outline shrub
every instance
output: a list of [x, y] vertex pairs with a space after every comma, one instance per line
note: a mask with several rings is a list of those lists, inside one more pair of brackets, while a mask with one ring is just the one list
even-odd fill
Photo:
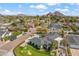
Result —
[[12, 34], [16, 36], [17, 36], [21, 34], [23, 32], [19, 31], [12, 32]]
[[4, 36], [3, 38], [5, 41], [10, 40], [10, 36]]

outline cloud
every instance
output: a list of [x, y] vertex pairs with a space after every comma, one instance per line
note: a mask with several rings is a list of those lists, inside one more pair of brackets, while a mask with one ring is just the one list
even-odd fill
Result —
[[67, 9], [70, 7], [66, 6], [64, 7]]
[[23, 13], [18, 11], [18, 12], [12, 10], [4, 9], [5, 10], [0, 10], [0, 14], [5, 15], [16, 15], [21, 13]]
[[60, 3], [48, 3], [49, 6], [58, 5]]
[[79, 3], [70, 3], [70, 5], [79, 5]]
[[66, 12], [70, 10], [68, 8], [62, 9], [58, 8], [54, 10], [57, 11]]
[[75, 5], [75, 3], [70, 3], [70, 5]]
[[30, 8], [34, 8], [40, 10], [44, 10], [48, 8], [44, 5], [42, 4], [38, 4], [40, 5], [30, 5]]

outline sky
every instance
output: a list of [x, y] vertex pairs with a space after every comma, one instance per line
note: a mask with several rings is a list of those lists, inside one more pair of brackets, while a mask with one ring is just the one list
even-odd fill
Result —
[[64, 15], [71, 16], [79, 16], [79, 4], [77, 3], [0, 3], [0, 14], [5, 15], [15, 15], [19, 14], [32, 15], [43, 15], [48, 13], [50, 12], [54, 13], [52, 12], [58, 11], [64, 14]]

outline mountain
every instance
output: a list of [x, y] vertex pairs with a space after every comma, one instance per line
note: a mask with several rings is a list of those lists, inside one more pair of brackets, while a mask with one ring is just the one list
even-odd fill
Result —
[[64, 16], [64, 14], [58, 11], [56, 11], [52, 14], [54, 15], [59, 16]]
[[54, 14], [50, 12], [46, 15], [48, 16], [52, 16]]
[[0, 16], [3, 16], [1, 13]]
[[50, 16], [54, 16], [52, 15], [60, 16], [64, 16], [64, 14], [58, 11], [56, 11], [53, 13], [49, 12], [49, 13], [45, 15]]
[[19, 14], [16, 16], [27, 16], [24, 14]]

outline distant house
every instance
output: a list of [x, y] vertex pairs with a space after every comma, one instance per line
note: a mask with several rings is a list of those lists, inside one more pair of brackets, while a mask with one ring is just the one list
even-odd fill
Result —
[[79, 27], [79, 22], [77, 22], [73, 24], [75, 24], [75, 25]]
[[2, 39], [2, 35], [6, 32], [1, 29], [0, 30], [0, 39]]
[[51, 23], [48, 27], [49, 29], [58, 30], [62, 28], [62, 24], [58, 23]]
[[11, 36], [12, 35], [10, 31], [7, 30], [9, 29], [2, 30], [4, 29], [0, 28], [0, 40], [4, 40], [2, 39], [6, 36]]
[[34, 23], [33, 22], [29, 22], [28, 24], [28, 28], [34, 28]]
[[69, 34], [67, 37], [69, 44], [71, 48], [75, 48], [75, 49], [79, 48], [79, 35], [73, 34]]
[[2, 38], [5, 36], [11, 36], [11, 32], [7, 30], [3, 33]]
[[18, 30], [19, 28], [20, 30], [25, 29], [24, 25], [19, 23], [17, 25]]

